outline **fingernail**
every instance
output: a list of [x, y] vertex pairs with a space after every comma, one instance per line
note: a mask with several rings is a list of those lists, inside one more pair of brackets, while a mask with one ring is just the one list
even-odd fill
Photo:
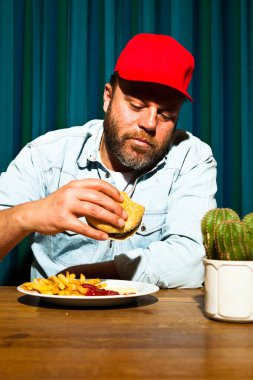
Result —
[[126, 219], [128, 218], [128, 214], [124, 209], [123, 211], [123, 218]]
[[125, 225], [125, 221], [123, 219], [119, 219], [118, 221], [118, 225], [119, 227], [123, 227]]

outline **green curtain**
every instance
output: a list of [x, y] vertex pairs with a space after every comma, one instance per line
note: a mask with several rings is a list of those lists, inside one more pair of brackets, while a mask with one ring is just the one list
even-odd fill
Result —
[[[174, 37], [193, 53], [196, 59], [196, 68], [190, 91], [194, 99], [193, 104], [186, 103], [183, 108], [178, 127], [188, 130], [212, 146], [218, 165], [218, 207], [233, 207], [241, 216], [253, 211], [252, 189], [253, 185], [253, 112], [251, 107], [253, 98], [253, 1], [247, 0], [0, 0], [0, 172], [5, 171], [9, 163], [27, 142], [50, 130], [83, 124], [90, 119], [103, 117], [102, 108], [102, 93], [104, 84], [112, 73], [117, 56], [127, 41], [135, 34], [141, 32], [150, 32], [168, 34]], [[25, 241], [0, 263], [0, 284], [10, 283], [10, 274], [15, 284], [21, 279], [25, 262], [31, 260], [26, 250], [29, 242]]]

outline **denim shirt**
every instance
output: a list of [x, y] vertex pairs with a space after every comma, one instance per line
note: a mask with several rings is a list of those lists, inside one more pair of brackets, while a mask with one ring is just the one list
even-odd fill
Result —
[[[208, 209], [216, 207], [215, 197], [216, 189], [216, 163], [209, 146], [191, 134], [184, 132], [184, 138], [178, 141], [174, 139], [165, 157], [151, 171], [140, 176], [135, 182], [131, 196], [133, 200], [145, 206], [145, 214], [138, 230], [131, 238], [121, 241], [99, 241], [68, 231], [52, 235], [34, 234], [32, 246], [34, 260], [31, 271], [31, 278], [52, 275], [70, 266], [114, 260], [117, 269], [121, 278], [152, 283], [162, 287], [197, 287], [202, 285], [204, 272], [202, 260], [205, 255], [201, 232], [201, 219]], [[93, 120], [82, 126], [50, 132], [36, 139], [25, 147], [0, 177], [0, 210], [45, 197], [72, 180], [91, 178], [100, 178], [115, 185], [106, 168], [96, 160], [103, 129], [103, 120]], [[83, 216], [82, 221], [87, 222]]]

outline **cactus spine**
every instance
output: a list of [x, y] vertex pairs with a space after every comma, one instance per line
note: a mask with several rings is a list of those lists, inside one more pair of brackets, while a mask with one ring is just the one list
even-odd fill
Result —
[[219, 223], [223, 221], [230, 220], [240, 221], [238, 214], [234, 210], [227, 208], [217, 208], [208, 211], [205, 215], [202, 220], [201, 227], [203, 238], [204, 245], [206, 252], [207, 258], [212, 259], [218, 259], [218, 258], [215, 246], [215, 240], [214, 236], [216, 227]]
[[218, 259], [223, 260], [247, 260], [246, 234], [246, 228], [243, 222], [239, 221], [231, 220], [221, 221], [216, 227], [215, 230], [215, 242], [216, 250], [218, 257]]

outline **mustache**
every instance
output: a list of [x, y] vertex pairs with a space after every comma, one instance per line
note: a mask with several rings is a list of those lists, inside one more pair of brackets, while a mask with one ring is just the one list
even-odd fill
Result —
[[154, 139], [148, 134], [142, 131], [137, 133], [126, 132], [123, 137], [124, 140], [133, 139], [138, 139], [143, 140], [147, 143], [153, 147], [155, 147], [157, 145], [155, 139]]

